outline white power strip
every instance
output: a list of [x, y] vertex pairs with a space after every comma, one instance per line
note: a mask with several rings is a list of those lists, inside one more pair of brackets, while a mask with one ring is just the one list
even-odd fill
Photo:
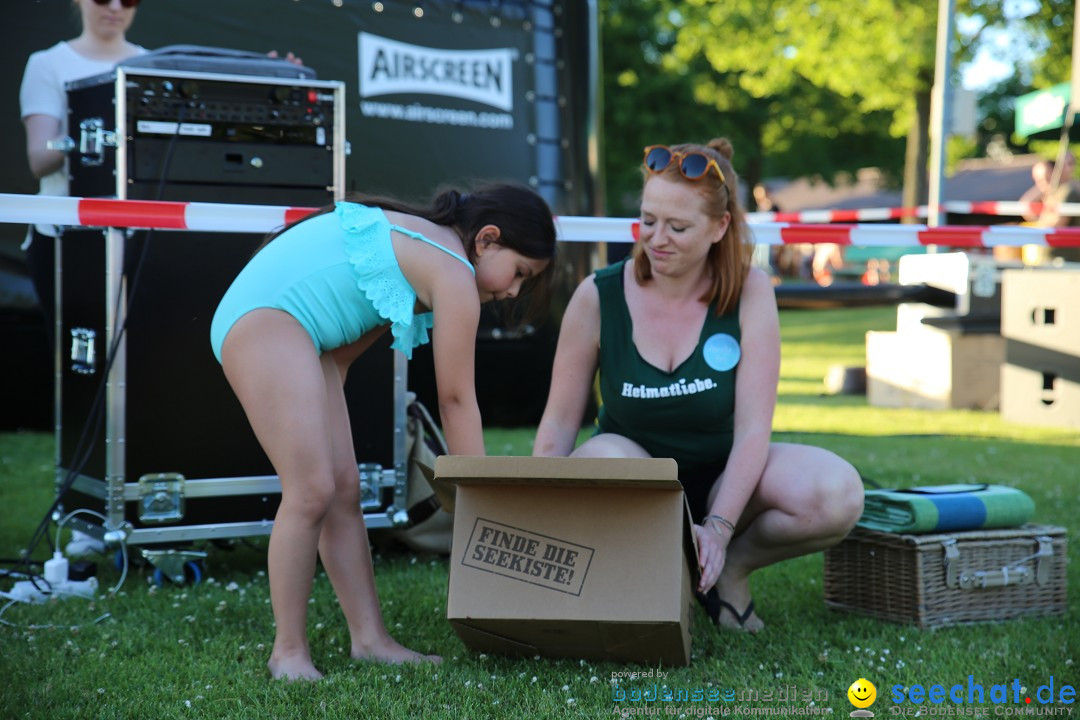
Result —
[[[73, 596], [79, 596], [92, 599], [96, 594], [98, 586], [97, 577], [91, 577], [85, 580], [79, 581], [67, 580], [52, 584], [50, 589], [45, 591], [39, 589], [30, 581], [17, 581], [8, 595], [13, 599], [21, 602], [36, 603], [41, 603], [50, 598], [63, 598]], [[48, 586], [44, 583], [38, 583], [43, 589]]]

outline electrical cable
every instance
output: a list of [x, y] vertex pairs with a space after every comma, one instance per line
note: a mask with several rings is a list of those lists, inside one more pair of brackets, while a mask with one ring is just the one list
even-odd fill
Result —
[[[102, 514], [95, 511], [83, 508], [79, 508], [70, 512], [61, 519], [57, 525], [56, 542], [56, 547], [60, 547], [60, 540], [63, 527], [69, 519], [79, 514], [87, 514], [99, 518], [104, 523], [108, 522], [107, 518]], [[114, 587], [110, 588], [107, 592], [111, 595], [116, 593], [125, 581], [128, 569], [127, 557], [127, 545], [126, 541], [121, 541], [120, 546], [123, 561], [121, 575], [119, 580]]]
[[112, 613], [105, 613], [90, 622], [77, 625], [41, 624], [20, 625], [3, 619], [3, 614], [12, 606], [18, 604], [27, 604], [18, 600], [12, 599], [0, 609], [0, 624], [10, 627], [29, 630], [52, 629], [59, 629], [76, 630], [88, 625], [97, 624], [110, 617]]
[[[9, 598], [9, 602], [0, 609], [0, 624], [18, 628], [29, 629], [79, 628], [87, 624], [96, 624], [111, 616], [111, 613], [105, 613], [89, 623], [83, 623], [75, 626], [50, 624], [38, 625], [19, 625], [3, 619], [3, 614], [13, 605], [21, 602], [27, 604], [35, 604], [31, 601], [17, 598], [8, 593], [0, 591], [0, 597]], [[57, 524], [56, 543], [55, 547], [61, 547], [61, 534], [64, 526], [70, 519], [80, 514], [87, 514], [100, 519], [103, 523], [107, 523], [107, 517], [95, 511], [83, 508], [78, 508], [65, 515]], [[128, 560], [127, 545], [126, 541], [121, 541], [120, 546], [122, 557], [122, 569], [120, 577], [116, 584], [106, 592], [111, 596], [116, 594], [125, 581], [128, 571]], [[8, 572], [8, 576], [23, 576], [34, 582], [35, 578], [21, 573]], [[50, 585], [49, 590], [42, 594], [58, 595]], [[36, 578], [48, 583], [39, 576]]]
[[[41, 576], [37, 574], [33, 575], [17, 572], [9, 571], [5, 573], [5, 577], [25, 578], [28, 579]], [[4, 593], [1, 590], [0, 593]]]

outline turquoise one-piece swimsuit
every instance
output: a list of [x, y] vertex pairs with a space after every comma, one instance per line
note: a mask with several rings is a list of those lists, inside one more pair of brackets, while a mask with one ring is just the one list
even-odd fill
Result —
[[257, 308], [274, 308], [291, 314], [308, 332], [318, 353], [347, 345], [378, 326], [390, 324], [394, 347], [411, 359], [412, 349], [428, 342], [433, 322], [432, 313], [414, 314], [417, 295], [400, 270], [390, 238], [393, 230], [431, 245], [462, 261], [475, 275], [475, 269], [467, 259], [420, 234], [390, 223], [380, 208], [339, 201], [334, 211], [299, 222], [271, 241], [248, 262], [222, 298], [211, 324], [211, 347], [220, 364], [221, 350], [227, 333], [243, 315]]

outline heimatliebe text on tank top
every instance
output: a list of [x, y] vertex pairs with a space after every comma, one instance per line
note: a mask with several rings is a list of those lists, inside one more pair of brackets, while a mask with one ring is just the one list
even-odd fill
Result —
[[662, 398], [687, 395], [714, 389], [719, 386], [711, 379], [707, 378], [703, 380], [696, 378], [688, 381], [684, 377], [668, 385], [657, 387], [650, 387], [643, 384], [637, 385], [630, 383], [623, 383], [620, 395], [625, 397], [645, 399]]

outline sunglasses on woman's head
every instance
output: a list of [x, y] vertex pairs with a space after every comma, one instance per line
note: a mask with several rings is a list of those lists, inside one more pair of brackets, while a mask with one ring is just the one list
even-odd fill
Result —
[[[128, 9], [136, 7], [139, 4], [140, 0], [120, 0], [120, 3], [123, 8]], [[93, 0], [97, 5], [102, 6], [108, 5], [113, 0]]]
[[644, 148], [644, 166], [650, 173], [657, 174], [662, 172], [673, 162], [678, 162], [678, 169], [683, 176], [690, 180], [700, 180], [705, 176], [711, 166], [714, 170], [722, 183], [726, 182], [724, 174], [716, 161], [699, 151], [684, 152], [674, 151], [663, 145], [655, 145]]

